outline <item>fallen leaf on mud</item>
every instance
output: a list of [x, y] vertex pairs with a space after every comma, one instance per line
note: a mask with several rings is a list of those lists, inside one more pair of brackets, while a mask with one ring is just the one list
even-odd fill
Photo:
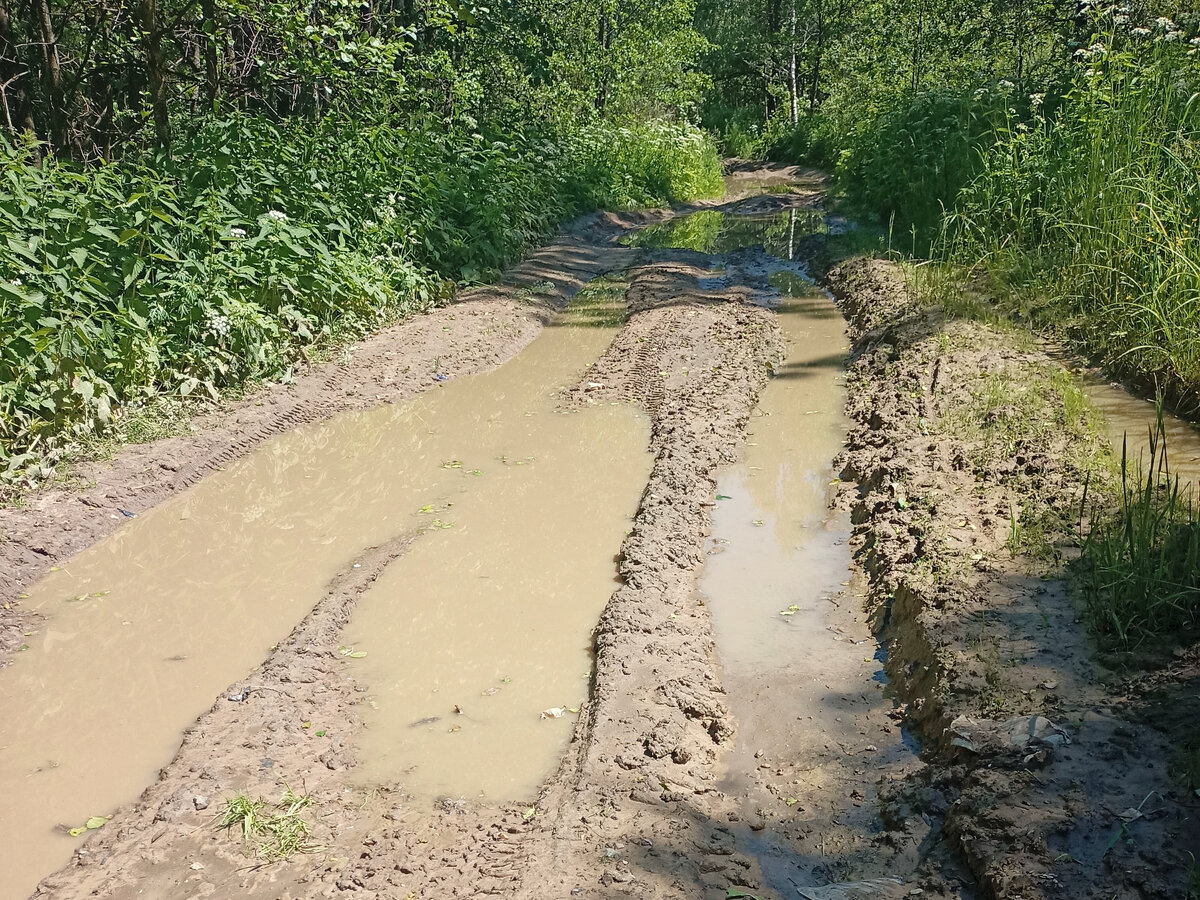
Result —
[[356, 650], [343, 646], [339, 646], [338, 650], [341, 655], [348, 658], [357, 659], [363, 658], [367, 655], [366, 651]]
[[976, 561], [982, 560], [983, 554], [979, 552], [971, 554], [970, 559]]
[[301, 721], [301, 729], [307, 729], [311, 728], [311, 721]]
[[84, 833], [89, 830], [96, 830], [104, 826], [111, 817], [94, 816], [89, 818], [83, 826], [69, 829], [70, 836], [76, 837]]
[[796, 805], [799, 801], [796, 798], [790, 797], [784, 799], [785, 804], [789, 807]]
[[1119, 813], [1118, 814], [1118, 818], [1127, 823], [1132, 822], [1143, 817], [1143, 814], [1138, 809], [1130, 807]]
[[754, 520], [752, 524], [757, 527], [761, 527], [765, 524], [763, 520]]
[[418, 512], [422, 514], [427, 514], [433, 512], [434, 508], [433, 504], [428, 504], [419, 508]]
[[462, 467], [463, 463], [459, 460], [450, 460], [442, 463], [442, 468], [447, 469], [458, 469]]
[[717, 494], [715, 498], [717, 500], [724, 500], [733, 499], [729, 495]]
[[318, 737], [323, 737], [327, 734], [327, 730], [319, 730], [314, 733]]
[[575, 707], [570, 707], [572, 708], [567, 708], [567, 711], [573, 714], [577, 714], [579, 712], [579, 708]]
[[543, 710], [540, 717], [543, 719], [557, 719], [563, 717], [565, 710], [564, 708], [554, 707]]
[[524, 811], [522, 818], [523, 821], [529, 821], [536, 813], [536, 807], [530, 807]]
[[462, 726], [458, 725], [455, 725], [448, 729], [448, 733], [456, 733], [462, 731]]

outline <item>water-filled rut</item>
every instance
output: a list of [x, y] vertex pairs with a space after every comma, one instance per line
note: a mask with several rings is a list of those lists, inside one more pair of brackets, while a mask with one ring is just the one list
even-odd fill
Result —
[[[584, 317], [546, 331], [524, 354], [493, 372], [454, 381], [407, 404], [348, 415], [283, 435], [70, 560], [31, 590], [27, 604], [47, 619], [0, 681], [0, 714], [9, 725], [0, 752], [0, 871], [0, 898], [25, 897], [41, 877], [67, 861], [78, 840], [63, 833], [132, 800], [170, 758], [184, 728], [269, 652], [318, 601], [333, 575], [363, 550], [407, 532], [420, 533], [404, 563], [376, 586], [347, 639], [347, 664], [368, 683], [378, 683], [378, 716], [365, 739], [367, 771], [401, 777], [425, 754], [413, 777], [427, 790], [518, 796], [547, 774], [570, 726], [538, 719], [542, 708], [572, 706], [586, 690], [589, 633], [613, 583], [615, 554], [648, 472], [646, 423], [631, 406], [610, 406], [556, 413], [556, 394], [603, 351], [616, 327]], [[419, 719], [449, 718], [412, 730], [394, 765], [374, 737]]]

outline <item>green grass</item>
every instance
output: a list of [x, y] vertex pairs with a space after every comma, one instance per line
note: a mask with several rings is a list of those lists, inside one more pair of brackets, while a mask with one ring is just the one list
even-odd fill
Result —
[[1006, 297], [1006, 304], [1037, 327], [1056, 331], [1118, 373], [1151, 385], [1154, 381], [1181, 397], [1194, 394], [1200, 383], [1200, 125], [1200, 65], [1185, 42], [1134, 42], [1118, 31], [1094, 46], [1053, 116], [1037, 111], [1026, 120], [1010, 116], [999, 122], [992, 146], [980, 156], [980, 173], [960, 192], [943, 234], [943, 254], [985, 272]]
[[295, 794], [288, 786], [277, 804], [270, 804], [264, 798], [254, 799], [245, 794], [239, 794], [227, 800], [225, 810], [218, 827], [239, 830], [244, 841], [253, 846], [256, 854], [270, 860], [286, 859], [296, 854], [317, 852], [322, 848], [311, 839], [311, 826], [300, 814], [313, 803], [311, 796]]
[[[1159, 423], [1151, 434], [1148, 459], [1130, 460], [1127, 444], [1122, 453], [1116, 512], [1112, 512], [1106, 498], [1092, 504], [1090, 529], [1084, 537], [1080, 566], [1083, 598], [1091, 628], [1108, 644], [1119, 649], [1137, 649], [1151, 642], [1171, 641], [1191, 634], [1200, 622], [1200, 519], [1190, 487], [1186, 491], [1170, 472], [1160, 405]], [[1080, 521], [1089, 511], [1085, 494]]]

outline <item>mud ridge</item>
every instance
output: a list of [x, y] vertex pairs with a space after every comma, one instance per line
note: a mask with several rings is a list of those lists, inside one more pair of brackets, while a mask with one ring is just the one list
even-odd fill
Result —
[[852, 511], [857, 558], [870, 576], [869, 608], [887, 651], [887, 671], [924, 746], [928, 767], [881, 792], [884, 824], [919, 841], [946, 840], [964, 860], [987, 898], [1180, 897], [1188, 862], [1185, 847], [1195, 806], [1169, 777], [1167, 748], [1156, 730], [1122, 719], [1068, 590], [1064, 564], [1079, 551], [1069, 523], [1078, 513], [1086, 460], [1095, 454], [1097, 437], [1064, 416], [1063, 371], [1045, 353], [1007, 333], [976, 323], [950, 319], [915, 302], [898, 267], [883, 260], [853, 260], [834, 266], [827, 277], [847, 316], [855, 342], [846, 409], [853, 423], [843, 457], [844, 502]]
[[[138, 890], [160, 861], [171, 859], [205, 859], [191, 868], [178, 867], [174, 888], [181, 890], [253, 890], [260, 866], [246, 866], [245, 846], [216, 828], [224, 799], [238, 794], [275, 799], [287, 785], [311, 795], [319, 805], [336, 808], [343, 804], [339, 773], [356, 764], [351, 740], [359, 724], [357, 712], [363, 690], [351, 677], [337, 642], [357, 603], [388, 565], [402, 554], [420, 533], [406, 533], [360, 554], [333, 579], [315, 608], [249, 677], [230, 686], [185, 734], [179, 752], [133, 806], [117, 811], [111, 825], [78, 850], [71, 866], [44, 881], [35, 896], [88, 895], [109, 897]], [[325, 816], [315, 824], [314, 838], [324, 845], [336, 838], [336, 817]]]

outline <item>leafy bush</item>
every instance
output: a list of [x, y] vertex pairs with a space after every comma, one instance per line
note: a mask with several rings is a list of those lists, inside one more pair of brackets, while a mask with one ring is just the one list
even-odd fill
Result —
[[959, 192], [978, 171], [980, 150], [993, 140], [996, 122], [1007, 102], [1002, 88], [997, 92], [983, 89], [967, 94], [946, 89], [928, 90], [909, 95], [868, 119], [850, 136], [839, 155], [835, 170], [851, 199], [877, 214], [882, 222], [892, 222], [903, 230], [913, 227], [931, 232], [939, 226], [945, 209], [952, 207]]
[[720, 162], [711, 140], [695, 129], [662, 123], [621, 129], [604, 123], [562, 133], [449, 131], [440, 123], [368, 128], [330, 116], [320, 124], [273, 125], [260, 118], [237, 116], [206, 121], [171, 156], [135, 156], [86, 170], [49, 159], [38, 165], [32, 146], [0, 143], [0, 331], [0, 461], [12, 473], [39, 456], [61, 435], [81, 435], [110, 426], [119, 403], [164, 393], [216, 395], [227, 386], [285, 374], [307, 343], [361, 334], [449, 296], [453, 281], [478, 279], [506, 264], [568, 216], [591, 208], [674, 201], [721, 190]]

